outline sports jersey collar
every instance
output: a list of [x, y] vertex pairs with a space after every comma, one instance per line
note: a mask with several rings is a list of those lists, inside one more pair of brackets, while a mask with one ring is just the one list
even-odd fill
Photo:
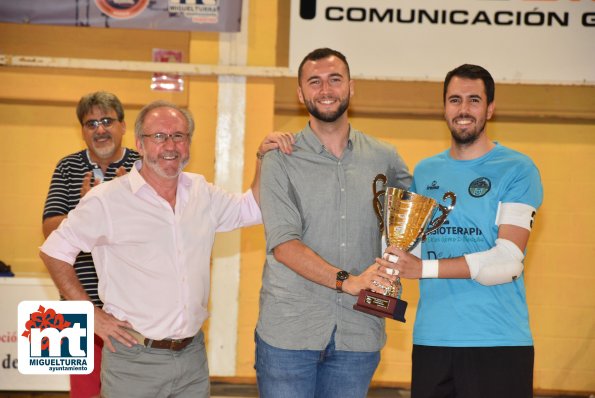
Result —
[[496, 155], [502, 148], [498, 141], [492, 141], [496, 145], [486, 153], [478, 158], [465, 160], [454, 159], [450, 153], [450, 148], [443, 152], [448, 160], [455, 163], [467, 165], [478, 164], [482, 163]]

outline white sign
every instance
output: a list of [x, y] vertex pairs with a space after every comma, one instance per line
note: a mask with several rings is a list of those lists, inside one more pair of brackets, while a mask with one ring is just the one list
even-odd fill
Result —
[[94, 367], [94, 311], [92, 303], [88, 301], [21, 301], [18, 306], [18, 370], [24, 374], [88, 374], [92, 372]]
[[18, 304], [24, 300], [59, 300], [59, 294], [52, 280], [45, 273], [45, 277], [20, 277], [22, 276], [0, 278], [0, 356], [2, 366], [0, 370], [0, 397], [3, 391], [25, 390], [30, 391], [69, 391], [69, 377], [65, 375], [26, 375], [19, 372], [18, 349]]
[[460, 0], [456, 1], [430, 0], [291, 0], [290, 53], [289, 67], [295, 73], [304, 56], [315, 48], [330, 47], [346, 55], [353, 76], [405, 80], [442, 81], [448, 71], [464, 63], [478, 64], [488, 69], [497, 81], [543, 84], [595, 84], [595, 0]]

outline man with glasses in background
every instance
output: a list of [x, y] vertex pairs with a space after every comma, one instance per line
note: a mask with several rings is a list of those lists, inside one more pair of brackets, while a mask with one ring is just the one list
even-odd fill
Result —
[[[71, 267], [76, 253], [84, 248], [93, 252], [99, 278], [99, 293], [104, 303], [103, 309], [95, 308], [95, 331], [105, 342], [101, 374], [102, 384], [101, 397], [209, 397], [209, 375], [203, 334], [200, 328], [206, 319], [210, 284], [210, 259], [215, 233], [261, 223], [261, 214], [258, 206], [259, 194], [260, 158], [257, 159], [256, 172], [250, 188], [243, 194], [231, 194], [207, 182], [203, 176], [182, 171], [189, 161], [194, 122], [190, 112], [169, 102], [157, 101], [144, 107], [139, 113], [135, 125], [136, 146], [143, 158], [136, 162], [127, 175], [92, 189], [56, 231], [52, 233], [41, 248], [41, 255], [54, 281], [67, 300], [90, 300]], [[271, 134], [262, 141], [258, 149], [259, 155], [276, 148], [288, 154], [294, 139], [290, 134]]]
[[[60, 160], [54, 171], [43, 211], [43, 234], [46, 239], [77, 205], [83, 196], [93, 187], [104, 181], [108, 181], [129, 171], [135, 161], [139, 159], [139, 155], [136, 151], [120, 146], [126, 129], [123, 106], [120, 101], [114, 94], [106, 92], [94, 92], [82, 97], [77, 105], [76, 112], [87, 148], [67, 156]], [[98, 397], [100, 393], [100, 375], [101, 351], [103, 343], [100, 337], [95, 335], [95, 370], [89, 375], [70, 375], [70, 398], [83, 398]], [[74, 270], [82, 286], [95, 306], [101, 308], [103, 304], [98, 296], [98, 280], [91, 253], [81, 251], [77, 256], [74, 265]]]

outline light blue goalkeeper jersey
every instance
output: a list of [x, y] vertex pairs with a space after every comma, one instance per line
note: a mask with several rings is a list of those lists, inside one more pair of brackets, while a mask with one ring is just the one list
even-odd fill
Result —
[[[422, 161], [415, 169], [412, 191], [431, 197], [443, 204], [442, 197], [446, 191], [453, 191], [457, 197], [456, 206], [442, 226], [428, 237], [422, 245], [422, 259], [438, 259], [458, 257], [468, 253], [484, 251], [494, 247], [498, 232], [496, 221], [499, 203], [524, 203], [537, 209], [542, 204], [543, 192], [539, 171], [528, 156], [497, 144], [495, 148], [480, 158], [467, 161], [453, 160], [447, 151]], [[420, 279], [420, 298], [413, 335], [415, 345], [462, 347], [528, 346], [533, 344], [527, 308], [524, 280], [522, 276], [512, 282], [494, 286], [484, 286], [470, 279]]]

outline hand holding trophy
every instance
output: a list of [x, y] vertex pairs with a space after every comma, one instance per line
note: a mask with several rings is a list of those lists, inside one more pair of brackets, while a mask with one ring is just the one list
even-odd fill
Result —
[[[456, 195], [452, 192], [446, 192], [442, 200], [450, 199], [451, 203], [447, 206], [440, 205], [433, 199], [401, 189], [392, 187], [386, 187], [387, 179], [383, 174], [378, 174], [373, 181], [373, 206], [379, 221], [379, 227], [386, 239], [387, 246], [395, 246], [404, 251], [410, 251], [421, 241], [425, 240], [426, 236], [440, 227], [456, 204]], [[387, 289], [380, 293], [369, 290], [361, 290], [357, 302], [353, 308], [360, 311], [381, 317], [388, 317], [405, 323], [405, 311], [408, 303], [400, 299], [402, 294], [402, 285], [398, 276], [396, 281]], [[436, 210], [440, 210], [441, 214], [431, 222]], [[381, 182], [384, 189], [378, 190], [378, 182]], [[379, 198], [384, 196], [384, 204]], [[429, 223], [429, 229], [425, 230]]]

